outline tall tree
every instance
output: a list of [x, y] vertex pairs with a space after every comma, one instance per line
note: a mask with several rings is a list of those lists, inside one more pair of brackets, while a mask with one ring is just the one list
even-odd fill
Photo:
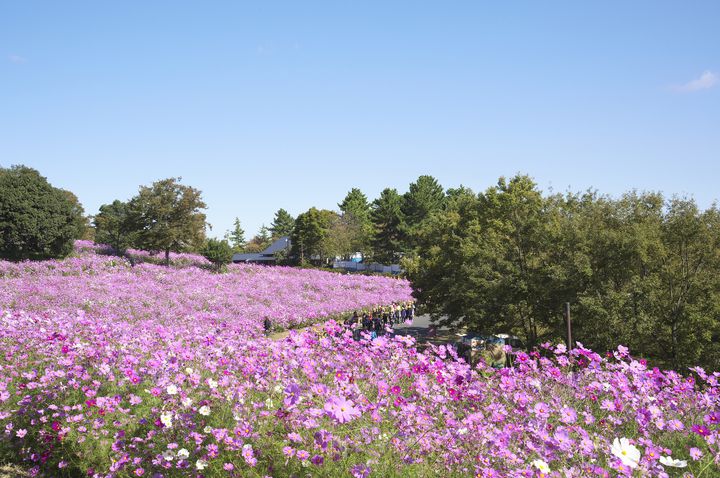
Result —
[[344, 217], [342, 221], [345, 225], [342, 229], [347, 230], [351, 229], [356, 236], [353, 241], [357, 250], [352, 252], [363, 251], [366, 255], [369, 253], [370, 245], [373, 233], [373, 226], [371, 216], [371, 208], [367, 198], [361, 190], [357, 188], [352, 188], [348, 193], [342, 202], [338, 205]]
[[415, 182], [410, 184], [409, 189], [403, 196], [403, 205], [402, 209], [405, 220], [405, 231], [407, 235], [407, 242], [410, 247], [414, 247], [416, 244], [415, 236], [419, 230], [423, 222], [429, 218], [432, 213], [442, 208], [445, 195], [442, 187], [433, 176], [426, 175], [422, 175]]
[[106, 244], [110, 246], [118, 253], [123, 255], [126, 251], [135, 241], [135, 236], [137, 232], [137, 228], [131, 221], [128, 204], [118, 200], [116, 200], [109, 204], [100, 205], [99, 214], [95, 215], [93, 223], [95, 228], [95, 242], [101, 244]]
[[295, 222], [295, 220], [285, 209], [281, 208], [276, 213], [269, 229], [273, 239], [285, 236], [291, 236]]
[[202, 249], [205, 238], [206, 216], [202, 211], [207, 208], [201, 197], [201, 192], [194, 188], [179, 183], [180, 178], [169, 178], [155, 182], [149, 187], [141, 186], [138, 195], [131, 199], [129, 208], [133, 223], [136, 224], [138, 232], [137, 237], [138, 245], [147, 250], [164, 252], [166, 264], [169, 265], [169, 255], [171, 251], [177, 252]]
[[328, 233], [333, 215], [336, 215], [332, 211], [322, 210], [312, 207], [307, 211], [299, 215], [296, 220], [294, 229], [291, 238], [291, 254], [299, 260], [301, 264], [306, 262], [314, 256], [322, 256], [322, 250], [323, 240]]
[[421, 251], [417, 263], [409, 270], [417, 298], [429, 305], [429, 310], [436, 317], [446, 316], [445, 322], [459, 322], [466, 326], [481, 330], [520, 330], [532, 345], [539, 337], [550, 332], [560, 313], [556, 297], [547, 295], [546, 285], [548, 280], [547, 247], [554, 239], [553, 220], [546, 203], [530, 178], [523, 176], [517, 176], [509, 181], [501, 178], [497, 185], [476, 197], [468, 190], [453, 194], [442, 214], [432, 214], [418, 229], [416, 241]]
[[246, 243], [245, 236], [245, 232], [241, 225], [239, 218], [236, 217], [234, 221], [234, 225], [232, 230], [226, 233], [226, 241], [228, 241], [235, 253], [236, 252], [241, 252], [245, 249]]
[[347, 258], [363, 248], [362, 239], [364, 233], [361, 225], [356, 217], [350, 214], [333, 214], [332, 216], [328, 215], [329, 221], [327, 231], [322, 240], [319, 249], [322, 256], [330, 258], [340, 257]]
[[0, 258], [12, 260], [41, 259], [64, 257], [73, 251], [74, 240], [81, 237], [84, 222], [83, 211], [76, 197], [71, 193], [54, 187], [36, 170], [23, 166], [13, 166], [9, 168], [0, 168]]
[[371, 219], [375, 233], [372, 239], [373, 256], [376, 261], [387, 264], [397, 263], [404, 248], [403, 235], [404, 216], [402, 210], [403, 199], [395, 189], [385, 188], [371, 206]]

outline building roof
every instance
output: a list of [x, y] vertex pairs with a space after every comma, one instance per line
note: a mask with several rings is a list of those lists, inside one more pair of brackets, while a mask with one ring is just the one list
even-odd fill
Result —
[[232, 262], [271, 262], [275, 261], [274, 253], [288, 249], [290, 246], [290, 240], [288, 236], [283, 236], [274, 241], [270, 246], [260, 253], [242, 253], [234, 254], [232, 258]]
[[263, 255], [274, 254], [277, 252], [288, 249], [290, 246], [290, 238], [287, 236], [282, 236], [276, 240], [266, 249], [262, 253]]

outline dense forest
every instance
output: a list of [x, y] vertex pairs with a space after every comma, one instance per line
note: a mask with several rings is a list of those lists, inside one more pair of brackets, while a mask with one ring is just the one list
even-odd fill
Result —
[[414, 233], [415, 247], [404, 259], [417, 299], [442, 323], [461, 324], [477, 330], [493, 332], [507, 331], [519, 334], [532, 345], [564, 337], [563, 303], [571, 302], [575, 339], [596, 350], [611, 350], [621, 344], [659, 364], [678, 367], [702, 364], [716, 370], [720, 363], [720, 213], [715, 206], [701, 212], [692, 198], [664, 198], [662, 194], [630, 192], [616, 199], [593, 192], [543, 195], [528, 176], [517, 176], [509, 180], [501, 179], [498, 184], [477, 195], [464, 187], [449, 192], [441, 210], [432, 213]]

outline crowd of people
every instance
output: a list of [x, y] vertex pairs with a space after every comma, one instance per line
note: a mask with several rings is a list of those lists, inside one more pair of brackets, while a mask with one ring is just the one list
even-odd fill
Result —
[[386, 333], [386, 328], [408, 321], [412, 321], [415, 315], [415, 301], [407, 301], [409, 302], [396, 303], [383, 307], [378, 307], [366, 310], [354, 311], [353, 315], [344, 321], [344, 325], [349, 328], [353, 329], [354, 336], [359, 339], [363, 331], [371, 333], [371, 338], [375, 338]]

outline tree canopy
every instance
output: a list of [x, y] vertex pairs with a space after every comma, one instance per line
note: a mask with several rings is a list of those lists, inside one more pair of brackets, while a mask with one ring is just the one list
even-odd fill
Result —
[[269, 229], [273, 239], [285, 236], [291, 236], [294, 227], [295, 219], [286, 210], [281, 208], [276, 213]]
[[395, 189], [385, 188], [371, 206], [371, 218], [375, 234], [372, 239], [372, 246], [373, 256], [376, 261], [387, 264], [397, 263], [398, 259], [405, 248], [403, 231], [404, 223], [404, 216], [402, 210], [403, 199]]
[[313, 207], [301, 214], [296, 218], [295, 225], [291, 238], [291, 254], [299, 259], [300, 263], [304, 263], [310, 260], [315, 256], [321, 256], [323, 251], [322, 249], [324, 240], [336, 215], [334, 212], [327, 210], [321, 210]]
[[141, 186], [138, 194], [130, 200], [129, 207], [132, 222], [137, 228], [137, 244], [144, 249], [154, 251], [164, 251], [167, 264], [169, 264], [169, 252], [180, 252], [190, 250], [199, 250], [205, 242], [206, 215], [202, 212], [206, 207], [199, 190], [179, 183], [180, 178], [169, 178], [155, 182], [150, 186]]
[[665, 199], [658, 193], [629, 193], [618, 199], [589, 193], [543, 196], [529, 176], [515, 176], [477, 195], [468, 190], [448, 195], [444, 209], [433, 214], [418, 231], [418, 248], [408, 270], [417, 299], [439, 320], [490, 333], [515, 332], [534, 344], [547, 340], [560, 340], [564, 337], [563, 303], [571, 302], [575, 339], [596, 350], [613, 350], [619, 343], [671, 366], [720, 363], [720, 213], [715, 206], [701, 213], [693, 200], [680, 198]]
[[225, 240], [221, 240], [210, 238], [206, 242], [202, 250], [202, 255], [213, 264], [214, 268], [218, 272], [224, 268], [224, 266], [232, 262], [233, 253], [233, 249], [229, 243]]
[[404, 218], [404, 228], [407, 237], [405, 239], [408, 245], [412, 247], [416, 245], [416, 235], [425, 221], [429, 219], [431, 214], [439, 210], [443, 207], [443, 203], [445, 196], [443, 189], [434, 177], [427, 175], [421, 175], [415, 182], [410, 184], [409, 189], [403, 196], [402, 210]]
[[236, 217], [234, 221], [233, 228], [232, 230], [226, 233], [226, 240], [231, 246], [234, 252], [243, 252], [246, 246], [245, 232], [241, 225], [239, 218]]
[[352, 232], [355, 251], [350, 252], [364, 251], [369, 252], [371, 242], [373, 233], [373, 226], [371, 218], [371, 208], [367, 198], [361, 190], [357, 188], [353, 188], [348, 193], [344, 199], [338, 206], [343, 216], [344, 230], [352, 229]]
[[60, 258], [68, 255], [73, 249], [74, 240], [80, 238], [84, 232], [85, 220], [82, 207], [73, 193], [53, 187], [37, 170], [23, 166], [13, 166], [9, 168], [0, 168], [0, 258], [12, 260]]
[[99, 213], [95, 215], [93, 223], [95, 228], [95, 242], [109, 245], [119, 254], [124, 254], [128, 248], [135, 244], [137, 230], [135, 226], [129, 213], [129, 208], [128, 204], [119, 200], [116, 200], [111, 203], [100, 206]]

